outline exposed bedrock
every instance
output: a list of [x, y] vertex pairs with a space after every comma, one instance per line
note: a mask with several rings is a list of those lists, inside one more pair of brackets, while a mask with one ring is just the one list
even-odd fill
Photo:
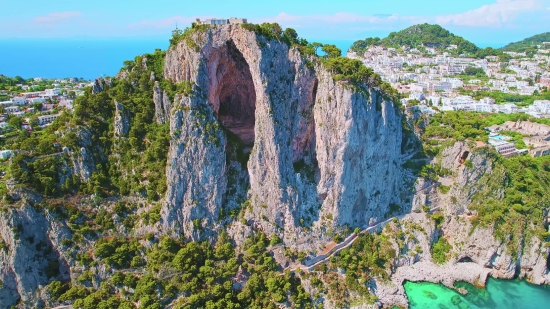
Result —
[[[167, 51], [164, 76], [176, 83], [184, 81], [193, 83], [193, 91], [176, 99], [168, 113], [172, 135], [167, 171], [168, 190], [163, 211], [163, 221], [166, 229], [181, 232], [190, 237], [201, 237], [216, 229], [221, 210], [240, 204], [248, 205], [245, 216], [248, 223], [261, 228], [268, 234], [278, 233], [288, 242], [298, 243], [307, 239], [304, 235], [325, 235], [324, 231], [343, 225], [362, 226], [383, 219], [387, 214], [391, 203], [402, 206], [401, 182], [401, 113], [391, 101], [384, 99], [377, 89], [358, 92], [348, 85], [337, 81], [319, 64], [310, 66], [296, 49], [278, 41], [268, 40], [238, 26], [227, 25], [194, 34], [192, 47], [185, 40]], [[236, 166], [231, 136], [237, 136], [238, 160], [245, 167], [239, 172], [229, 167]], [[241, 191], [248, 192], [248, 204], [238, 196]], [[248, 180], [235, 188], [235, 179]]]

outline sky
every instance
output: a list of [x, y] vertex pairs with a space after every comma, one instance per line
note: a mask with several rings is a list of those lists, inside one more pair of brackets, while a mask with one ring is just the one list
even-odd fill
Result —
[[337, 0], [276, 0], [272, 1], [224, 0], [154, 0], [100, 0], [88, 1], [66, 0], [28, 0], [24, 1], [0, 0], [0, 39], [25, 38], [39, 39], [52, 38], [147, 38], [168, 38], [175, 27], [184, 28], [197, 18], [220, 17], [218, 18], [243, 17], [254, 23], [277, 22], [283, 26], [295, 28], [300, 36], [310, 40], [353, 40], [376, 36], [384, 37], [392, 31], [397, 31], [418, 23], [435, 23], [481, 46], [500, 45], [550, 30], [550, 0]]

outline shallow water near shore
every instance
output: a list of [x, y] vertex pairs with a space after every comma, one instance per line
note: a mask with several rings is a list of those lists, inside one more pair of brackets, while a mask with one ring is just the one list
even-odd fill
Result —
[[539, 286], [530, 284], [523, 280], [504, 280], [489, 278], [485, 289], [478, 289], [467, 283], [456, 283], [455, 287], [459, 288], [463, 288], [468, 291], [468, 295], [463, 295], [440, 284], [424, 282], [405, 282], [405, 288], [411, 309], [429, 308], [444, 309], [461, 308], [459, 309], [490, 308], [516, 308], [529, 309], [550, 308], [550, 286]]

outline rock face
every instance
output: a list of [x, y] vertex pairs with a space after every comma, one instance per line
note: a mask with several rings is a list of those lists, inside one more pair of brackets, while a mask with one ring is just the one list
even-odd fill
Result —
[[102, 149], [97, 149], [100, 147], [94, 147], [91, 143], [91, 133], [89, 129], [85, 128], [80, 128], [77, 132], [77, 137], [82, 147], [77, 151], [72, 153], [71, 158], [72, 163], [75, 174], [80, 176], [83, 181], [88, 180], [91, 176], [95, 169], [94, 157], [92, 156], [93, 151], [99, 151], [100, 154]]
[[153, 91], [153, 101], [155, 105], [155, 115], [157, 123], [165, 123], [169, 117], [170, 107], [171, 109], [171, 104], [170, 99], [165, 91], [163, 92], [160, 86], [158, 81], [155, 81]]
[[162, 114], [169, 116], [172, 137], [167, 170], [168, 189], [163, 213], [165, 229], [182, 231], [188, 236], [197, 236], [196, 231], [211, 226], [195, 221], [207, 215], [208, 221], [215, 221], [228, 200], [232, 200], [233, 190], [225, 190], [233, 184], [227, 167], [235, 164], [229, 155], [231, 135], [235, 137], [247, 169], [243, 171], [249, 179], [241, 190], [248, 191], [246, 219], [269, 234], [278, 233], [288, 242], [296, 243], [307, 224], [320, 236], [327, 229], [343, 225], [362, 226], [381, 220], [388, 212], [391, 204], [402, 205], [401, 195], [395, 193], [401, 191], [401, 114], [391, 101], [384, 99], [377, 88], [361, 93], [344, 83], [334, 81], [331, 75], [319, 63], [312, 68], [297, 50], [279, 41], [269, 41], [237, 25], [229, 25], [208, 29], [193, 35], [194, 47], [183, 41], [166, 53], [164, 77], [176, 83], [186, 82], [193, 85], [193, 91], [176, 99], [169, 114], [161, 102], [160, 88], [155, 87], [157, 118], [162, 123]]
[[105, 80], [102, 78], [98, 78], [94, 80], [94, 83], [92, 87], [92, 93], [95, 94], [100, 92], [104, 90], [105, 84]]
[[[534, 284], [550, 284], [550, 273], [547, 262], [550, 253], [550, 249], [544, 246], [538, 237], [531, 235], [529, 239], [519, 240], [525, 245], [514, 257], [509, 250], [508, 241], [496, 239], [493, 226], [474, 226], [472, 222], [476, 213], [468, 209], [475, 194], [479, 194], [487, 185], [487, 180], [504, 181], [504, 175], [493, 168], [492, 160], [489, 154], [482, 148], [475, 149], [463, 142], [457, 142], [452, 146], [443, 149], [440, 156], [435, 159], [442, 167], [451, 170], [453, 175], [439, 178], [440, 184], [451, 187], [448, 193], [443, 193], [437, 188], [416, 193], [414, 198], [431, 209], [441, 211], [446, 217], [440, 228], [436, 229], [433, 222], [422, 213], [408, 215], [399, 222], [403, 225], [411, 220], [420, 225], [425, 233], [416, 233], [414, 238], [416, 242], [406, 243], [404, 247], [410, 248], [399, 260], [397, 267], [391, 276], [391, 282], [376, 282], [375, 293], [383, 304], [407, 306], [408, 302], [402, 285], [405, 280], [442, 283], [451, 288], [456, 281], [465, 281], [478, 285], [484, 285], [488, 275], [496, 278], [511, 279], [516, 277], [525, 278]], [[437, 241], [438, 237], [444, 237], [452, 247], [448, 262], [443, 265], [432, 264], [430, 250], [431, 244]], [[422, 249], [423, 254], [418, 255], [410, 249], [418, 246]], [[424, 181], [420, 181], [416, 188], [425, 186]], [[503, 192], [490, 192], [503, 197]], [[406, 234], [409, 227], [402, 229]]]
[[10, 209], [3, 213], [0, 222], [0, 241], [3, 245], [3, 249], [0, 249], [0, 279], [3, 283], [0, 287], [0, 308], [9, 308], [20, 300], [27, 303], [29, 307], [41, 307], [41, 301], [37, 296], [39, 287], [48, 283], [54, 276], [63, 280], [69, 280], [69, 269], [66, 262], [60, 255], [57, 249], [56, 239], [64, 236], [63, 232], [53, 227], [44, 215], [30, 206], [26, 206], [19, 209]]
[[115, 105], [114, 130], [114, 133], [115, 137], [126, 137], [129, 131], [130, 127], [130, 122], [129, 115], [127, 111], [122, 104], [118, 103], [116, 100], [114, 101]]

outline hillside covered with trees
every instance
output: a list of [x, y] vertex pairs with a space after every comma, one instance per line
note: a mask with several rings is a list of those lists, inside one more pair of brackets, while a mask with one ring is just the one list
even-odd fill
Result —
[[520, 41], [511, 43], [503, 47], [502, 50], [506, 51], [519, 52], [536, 52], [536, 45], [539, 45], [545, 42], [550, 42], [550, 32], [546, 32], [544, 33], [532, 36]]
[[354, 42], [350, 49], [357, 53], [363, 53], [371, 46], [382, 46], [388, 48], [401, 48], [405, 46], [412, 48], [421, 47], [433, 47], [437, 49], [445, 49], [453, 44], [458, 47], [448, 52], [455, 54], [467, 54], [474, 57], [479, 58], [492, 55], [499, 56], [503, 56], [502, 51], [494, 49], [490, 47], [483, 49], [478, 47], [473, 43], [463, 38], [452, 33], [439, 25], [432, 25], [426, 23], [412, 26], [400, 31], [392, 32], [385, 38], [381, 39], [377, 37], [373, 38], [368, 38]]

